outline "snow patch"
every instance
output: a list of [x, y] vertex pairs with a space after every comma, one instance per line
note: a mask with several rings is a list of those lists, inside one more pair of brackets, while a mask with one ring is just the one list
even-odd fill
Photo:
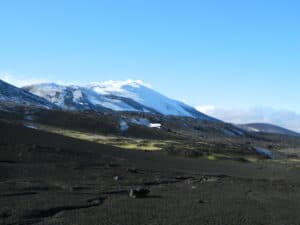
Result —
[[150, 123], [149, 127], [151, 128], [155, 128], [159, 129], [163, 126], [159, 123]]
[[119, 127], [121, 132], [124, 132], [128, 130], [129, 128], [129, 127], [126, 121], [124, 120], [120, 120]]
[[261, 131], [257, 129], [252, 127], [248, 127], [248, 131], [253, 132], [259, 132]]
[[142, 105], [146, 106], [155, 110], [165, 115], [172, 115], [194, 117], [186, 108], [187, 106], [182, 103], [175, 100], [170, 99], [144, 85], [141, 81], [136, 81], [128, 80], [126, 81], [110, 81], [95, 83], [93, 83], [87, 86], [89, 88], [100, 94], [105, 95], [110, 95], [122, 97], [129, 98], [137, 102]]
[[150, 124], [149, 120], [144, 118], [140, 118], [136, 119], [137, 118], [132, 118], [130, 121], [131, 123], [143, 126], [149, 126]]
[[142, 118], [137, 118], [139, 119], [133, 118], [130, 121], [131, 123], [139, 125], [144, 126], [151, 128], [157, 128], [159, 129], [163, 126], [159, 123], [151, 123], [148, 119]]
[[73, 101], [76, 102], [83, 104], [79, 101], [83, 98], [83, 94], [81, 90], [75, 90], [73, 93]]
[[259, 147], [254, 147], [255, 152], [259, 154], [267, 157], [271, 159], [273, 158], [273, 153], [269, 150]]
[[37, 129], [37, 127], [33, 126], [35, 125], [25, 124], [24, 126], [31, 129]]
[[62, 107], [64, 106], [64, 102], [66, 93], [66, 87], [62, 86], [52, 83], [43, 83], [45, 84], [33, 85], [28, 87], [30, 92], [49, 101], [50, 102], [59, 106]]

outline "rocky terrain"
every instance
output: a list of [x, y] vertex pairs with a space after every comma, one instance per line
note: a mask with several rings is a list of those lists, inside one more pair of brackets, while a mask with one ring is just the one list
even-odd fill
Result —
[[237, 224], [276, 224], [299, 224], [300, 196], [298, 187], [300, 183], [300, 168], [296, 162], [283, 163], [263, 160], [255, 163], [227, 160], [212, 160], [172, 156], [163, 151], [149, 152], [126, 150], [110, 146], [79, 140], [24, 127], [13, 123], [1, 122], [0, 130], [1, 134], [0, 143], [0, 205], [0, 222], [7, 225], [12, 224], [72, 224], [76, 225], [93, 224], [121, 224], [125, 225], [142, 224]]

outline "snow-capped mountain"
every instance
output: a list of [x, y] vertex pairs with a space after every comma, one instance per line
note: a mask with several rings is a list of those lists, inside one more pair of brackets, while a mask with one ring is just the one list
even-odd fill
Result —
[[52, 83], [43, 83], [45, 84], [40, 84], [28, 86], [24, 87], [24, 89], [32, 93], [45, 99], [61, 108], [69, 110], [87, 110], [102, 111], [106, 109], [117, 111], [150, 111], [146, 108], [137, 103], [129, 99], [124, 98], [115, 96], [107, 96], [99, 94], [90, 89], [86, 87], [81, 87], [72, 85], [68, 86], [59, 85]]
[[148, 87], [141, 82], [128, 80], [129, 81], [109, 81], [96, 83], [92, 83], [83, 87], [71, 85], [72, 86], [64, 86], [51, 83], [33, 85], [24, 87], [24, 89], [51, 102], [64, 109], [73, 110], [79, 110], [86, 109], [98, 111], [109, 109], [115, 111], [123, 111], [142, 112], [159, 113], [165, 115], [185, 116], [208, 120], [214, 120], [214, 119], [201, 113], [192, 107], [178, 101], [169, 98], [159, 93]]
[[28, 92], [20, 88], [18, 88], [1, 80], [0, 81], [0, 102], [5, 103], [11, 103], [25, 105], [30, 105], [47, 108], [55, 108], [57, 107], [53, 104], [52, 104], [43, 98], [39, 97]]
[[91, 89], [97, 93], [107, 96], [108, 95], [128, 98], [133, 100], [138, 103], [154, 110], [164, 115], [169, 115], [182, 116], [193, 117], [203, 119], [213, 119], [206, 115], [202, 114], [194, 108], [187, 105], [183, 103], [169, 98], [144, 85], [141, 81], [136, 81], [129, 80], [125, 81], [109, 81], [89, 84], [91, 85], [86, 86]]

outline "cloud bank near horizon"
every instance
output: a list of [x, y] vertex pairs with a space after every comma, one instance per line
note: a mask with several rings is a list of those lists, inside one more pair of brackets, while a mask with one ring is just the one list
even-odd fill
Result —
[[201, 106], [196, 107], [199, 111], [227, 122], [236, 124], [255, 123], [268, 123], [276, 125], [298, 132], [300, 132], [300, 115], [296, 112], [290, 110], [278, 109], [267, 108], [261, 107], [254, 107], [246, 109], [232, 108], [221, 108], [211, 105], [205, 105]]

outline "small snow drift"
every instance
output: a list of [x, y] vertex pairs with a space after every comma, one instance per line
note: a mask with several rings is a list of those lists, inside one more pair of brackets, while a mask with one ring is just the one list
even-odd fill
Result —
[[151, 123], [148, 119], [142, 118], [132, 118], [130, 121], [131, 123], [136, 124], [141, 126], [145, 126], [151, 128], [155, 128], [159, 129], [163, 126], [159, 123]]
[[255, 152], [261, 155], [270, 159], [274, 158], [273, 157], [273, 153], [269, 150], [259, 147], [254, 147]]
[[25, 124], [24, 126], [31, 129], [37, 129], [37, 127], [33, 125], [29, 124]]
[[149, 127], [151, 128], [155, 128], [160, 129], [162, 125], [159, 123], [150, 123]]
[[122, 119], [121, 119], [119, 123], [119, 127], [121, 132], [126, 132], [129, 128], [129, 127], [126, 121]]

